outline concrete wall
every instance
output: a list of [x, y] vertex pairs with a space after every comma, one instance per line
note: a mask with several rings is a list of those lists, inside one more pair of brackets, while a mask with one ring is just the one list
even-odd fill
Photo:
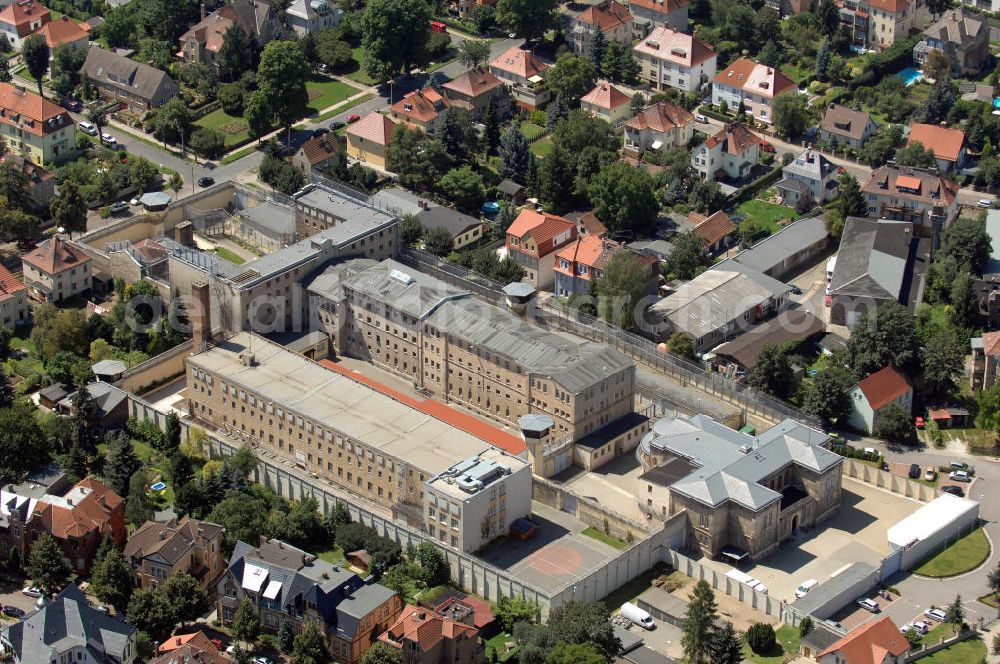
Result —
[[975, 528], [979, 520], [979, 512], [978, 508], [965, 514], [959, 519], [943, 527], [927, 539], [919, 541], [914, 545], [902, 551], [901, 569], [906, 570], [911, 569], [941, 550]]
[[842, 467], [844, 476], [856, 479], [868, 484], [911, 498], [924, 502], [929, 502], [938, 496], [939, 492], [935, 489], [906, 478], [895, 475], [854, 459], [845, 458]]
[[192, 342], [189, 340], [173, 348], [138, 365], [125, 373], [117, 386], [131, 393], [141, 393], [153, 385], [160, 385], [172, 378], [182, 375], [185, 370], [184, 359], [192, 351]]
[[565, 487], [534, 475], [532, 499], [548, 506], [572, 514], [588, 525], [604, 531], [606, 522], [611, 535], [627, 541], [630, 533], [633, 538], [642, 537], [650, 531], [650, 525], [638, 522], [589, 498], [576, 494]]
[[937, 644], [930, 645], [925, 643], [905, 656], [904, 660], [905, 664], [909, 664], [919, 659], [930, 655], [946, 648], [956, 643], [978, 636], [979, 630], [977, 626], [972, 625], [970, 629], [964, 631], [950, 638], [944, 638], [943, 636]]
[[785, 602], [761, 593], [727, 576], [701, 564], [675, 550], [668, 550], [667, 555], [667, 560], [675, 569], [696, 580], [705, 580], [715, 590], [720, 591], [778, 620], [791, 623], [792, 612], [788, 611], [788, 606]]

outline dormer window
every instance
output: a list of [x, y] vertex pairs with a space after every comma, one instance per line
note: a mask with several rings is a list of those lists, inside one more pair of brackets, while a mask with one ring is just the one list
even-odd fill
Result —
[[411, 103], [407, 102], [408, 103], [404, 103], [404, 111], [407, 112], [412, 112], [413, 108]]

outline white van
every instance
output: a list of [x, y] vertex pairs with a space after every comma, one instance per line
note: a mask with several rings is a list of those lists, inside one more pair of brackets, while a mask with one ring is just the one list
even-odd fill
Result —
[[814, 579], [810, 579], [803, 582], [799, 585], [795, 591], [795, 595], [796, 599], [802, 598], [813, 588], [818, 585], [818, 581]]
[[82, 132], [91, 136], [97, 136], [98, 132], [97, 127], [92, 123], [85, 121], [81, 121], [78, 126]]
[[655, 629], [655, 624], [649, 613], [643, 610], [634, 604], [627, 602], [621, 606], [620, 613], [622, 616], [628, 619], [633, 623], [645, 629], [650, 630]]

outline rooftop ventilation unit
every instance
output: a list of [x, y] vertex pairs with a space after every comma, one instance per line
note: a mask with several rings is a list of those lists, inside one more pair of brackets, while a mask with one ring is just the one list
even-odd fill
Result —
[[415, 282], [415, 280], [412, 276], [397, 269], [390, 270], [389, 277], [405, 285], [409, 285]]

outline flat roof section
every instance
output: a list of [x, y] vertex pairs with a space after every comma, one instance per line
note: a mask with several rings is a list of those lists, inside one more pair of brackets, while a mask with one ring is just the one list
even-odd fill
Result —
[[972, 512], [978, 515], [979, 502], [945, 493], [938, 497], [888, 529], [887, 537], [891, 549], [895, 550], [929, 538], [935, 533]]

